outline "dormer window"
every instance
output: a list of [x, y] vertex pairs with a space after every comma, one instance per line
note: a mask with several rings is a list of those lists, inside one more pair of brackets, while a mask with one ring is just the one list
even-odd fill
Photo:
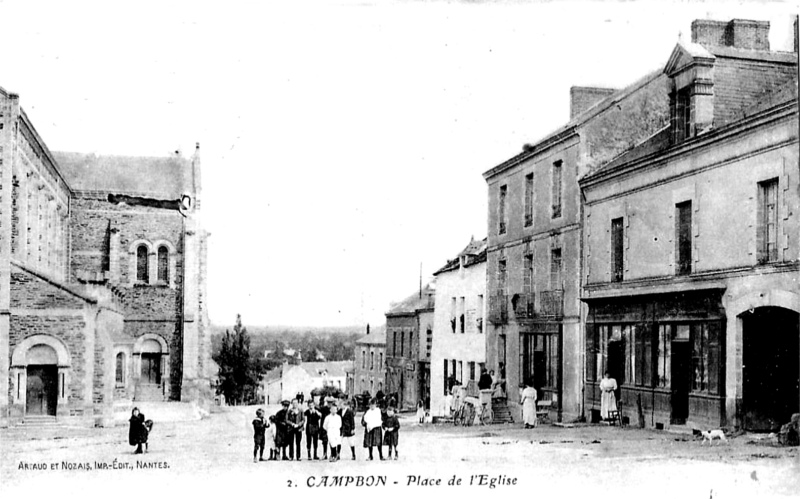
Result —
[[692, 104], [691, 102], [689, 88], [685, 88], [677, 92], [675, 98], [673, 128], [674, 143], [679, 143], [691, 136], [691, 110]]
[[716, 58], [704, 47], [695, 43], [681, 43], [675, 47], [664, 71], [670, 77], [670, 117], [671, 143], [676, 144], [705, 132], [713, 126], [714, 116], [714, 87], [713, 72]]

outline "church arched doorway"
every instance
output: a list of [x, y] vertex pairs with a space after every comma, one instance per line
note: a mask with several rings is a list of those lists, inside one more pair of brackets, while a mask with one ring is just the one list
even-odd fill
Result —
[[50, 345], [40, 344], [32, 347], [27, 351], [26, 384], [26, 415], [35, 415], [56, 416], [58, 396], [58, 359], [56, 351]]

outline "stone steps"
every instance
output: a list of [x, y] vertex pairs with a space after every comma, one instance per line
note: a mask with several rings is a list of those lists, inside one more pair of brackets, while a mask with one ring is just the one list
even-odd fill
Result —
[[26, 415], [21, 422], [23, 426], [31, 427], [54, 426], [59, 425], [59, 422], [55, 416], [43, 415]]
[[164, 397], [163, 390], [160, 384], [140, 384], [135, 387], [134, 401], [139, 402], [143, 401], [150, 402], [160, 402], [164, 401]]
[[503, 399], [492, 399], [493, 424], [498, 424], [513, 423], [513, 417], [511, 411], [508, 407], [506, 401]]

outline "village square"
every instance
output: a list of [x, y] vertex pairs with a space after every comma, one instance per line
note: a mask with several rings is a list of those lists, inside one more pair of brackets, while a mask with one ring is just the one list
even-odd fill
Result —
[[[76, 497], [83, 486], [176, 494], [186, 482], [204, 493], [230, 494], [223, 484], [307, 493], [341, 488], [360, 493], [496, 493], [609, 496], [648, 490], [648, 496], [734, 497], [791, 496], [800, 490], [800, 172], [798, 89], [800, 42], [798, 16], [780, 12], [769, 19], [741, 6], [733, 15], [677, 15], [651, 35], [660, 42], [635, 53], [636, 72], [605, 87], [606, 66], [549, 65], [532, 84], [568, 103], [561, 114], [541, 107], [533, 137], [522, 122], [492, 129], [515, 148], [480, 149], [480, 138], [461, 136], [454, 148], [470, 169], [424, 163], [435, 134], [460, 133], [462, 125], [442, 111], [413, 122], [429, 131], [403, 143], [397, 162], [371, 168], [390, 153], [385, 142], [355, 142], [344, 124], [318, 146], [301, 132], [307, 117], [247, 85], [259, 74], [241, 60], [259, 60], [258, 46], [242, 42], [242, 55], [215, 59], [239, 77], [229, 99], [250, 95], [254, 104], [227, 105], [209, 129], [199, 125], [199, 110], [188, 111], [175, 69], [165, 84], [168, 103], [181, 101], [184, 127], [205, 138], [164, 154], [131, 154], [122, 144], [162, 140], [168, 118], [132, 133], [109, 133], [110, 144], [93, 144], [60, 107], [79, 93], [65, 92], [56, 104], [39, 85], [16, 79], [0, 95], [0, 493], [18, 493], [40, 484]], [[268, 81], [304, 106], [319, 88], [339, 89], [348, 97], [325, 99], [351, 125], [377, 120], [371, 94], [347, 94], [354, 82], [387, 76], [362, 67], [366, 59], [379, 66], [391, 57], [348, 58], [341, 47], [370, 49], [342, 34], [328, 47], [343, 66], [319, 78], [327, 58], [305, 68], [302, 42], [284, 60], [269, 52], [291, 77]], [[460, 43], [434, 42], [453, 57], [428, 60], [432, 81], [440, 64], [457, 73], [476, 56], [500, 75], [522, 70], [480, 37], [462, 36], [475, 12], [506, 12], [459, 4], [452, 31], [430, 28], [431, 41], [448, 32]], [[423, 57], [427, 49], [382, 33], [403, 24], [361, 10], [353, 33], [370, 32], [400, 61]], [[490, 117], [508, 82], [475, 76], [474, 87], [459, 99], [446, 92], [425, 102], [432, 109], [451, 98], [455, 110], [474, 105]], [[609, 45], [632, 23], [610, 15], [573, 32], [575, 45]], [[196, 65], [187, 65], [186, 94], [207, 105]], [[416, 87], [418, 96], [446, 85], [394, 79], [388, 88]], [[102, 113], [103, 104], [91, 110], [114, 131], [126, 120]], [[604, 64], [625, 65], [626, 53], [603, 51]], [[406, 95], [393, 104], [402, 135], [402, 108], [415, 99]], [[576, 82], [545, 82], [563, 69]], [[258, 36], [225, 18], [240, 37]], [[203, 40], [193, 23], [176, 29]], [[347, 173], [349, 153], [362, 169]], [[479, 87], [494, 97], [471, 101]], [[570, 18], [561, 13], [558, 27], [566, 31]]]

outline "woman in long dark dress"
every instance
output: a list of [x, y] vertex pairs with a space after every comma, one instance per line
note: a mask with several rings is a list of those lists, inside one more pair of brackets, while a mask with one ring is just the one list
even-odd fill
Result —
[[129, 439], [129, 445], [137, 447], [134, 454], [142, 454], [142, 444], [147, 442], [147, 429], [145, 426], [145, 416], [139, 412], [138, 408], [134, 407], [132, 413], [130, 420]]

